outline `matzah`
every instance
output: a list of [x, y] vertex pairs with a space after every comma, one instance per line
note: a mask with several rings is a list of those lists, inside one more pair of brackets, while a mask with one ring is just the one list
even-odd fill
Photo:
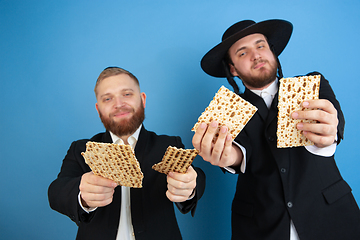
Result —
[[130, 145], [124, 145], [105, 143], [100, 143], [88, 141], [86, 145], [86, 151], [81, 153], [87, 163], [95, 175], [98, 175], [110, 179], [114, 181], [118, 184], [123, 186], [138, 188], [142, 187], [143, 172], [142, 174], [139, 163], [136, 158], [133, 149]]
[[209, 105], [201, 115], [196, 123], [192, 129], [192, 131], [196, 131], [199, 125], [204, 122], [208, 124], [215, 120], [218, 121], [219, 125], [213, 140], [215, 142], [218, 136], [219, 131], [221, 126], [223, 125], [227, 126], [231, 135], [233, 140], [234, 140], [247, 123], [250, 120], [257, 110], [257, 108], [250, 103], [239, 96], [222, 85]]
[[162, 161], [158, 163], [153, 165], [152, 168], [158, 172], [167, 174], [171, 171], [174, 172], [185, 173], [192, 163], [195, 157], [198, 155], [199, 151], [195, 149], [185, 149], [169, 146], [166, 151], [162, 159]]
[[295, 111], [304, 110], [308, 110], [302, 107], [302, 102], [306, 100], [317, 99], [319, 98], [320, 75], [313, 76], [305, 76], [290, 78], [282, 78], [280, 81], [279, 94], [278, 113], [277, 136], [277, 147], [280, 148], [303, 146], [313, 145], [314, 143], [305, 137], [300, 130], [297, 129], [296, 126], [299, 122], [316, 122], [311, 120], [299, 120], [291, 118], [291, 114]]

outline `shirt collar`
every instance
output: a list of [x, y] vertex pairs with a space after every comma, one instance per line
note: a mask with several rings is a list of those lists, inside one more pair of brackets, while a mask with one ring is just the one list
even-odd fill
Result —
[[278, 78], [276, 78], [274, 82], [270, 84], [267, 88], [260, 90], [250, 90], [256, 94], [256, 95], [261, 96], [262, 91], [263, 92], [266, 92], [273, 96], [277, 93], [278, 89]]
[[[128, 142], [134, 149], [137, 141], [138, 141], [140, 130], [142, 126], [142, 123], [137, 130], [128, 138]], [[110, 131], [110, 133], [113, 143], [120, 144], [124, 144], [124, 141], [116, 135]]]

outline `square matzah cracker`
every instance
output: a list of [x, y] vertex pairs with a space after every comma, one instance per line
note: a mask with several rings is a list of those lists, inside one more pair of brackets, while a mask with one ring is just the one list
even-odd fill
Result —
[[136, 158], [133, 150], [130, 145], [124, 145], [105, 143], [100, 143], [88, 141], [86, 145], [86, 151], [81, 153], [84, 158], [86, 162], [94, 173], [94, 174], [110, 179], [114, 181], [118, 184], [123, 186], [138, 188], [142, 187], [143, 172], [142, 174], [139, 163]]
[[279, 94], [278, 113], [277, 136], [277, 147], [280, 148], [303, 146], [313, 145], [314, 143], [306, 138], [302, 133], [302, 131], [298, 130], [295, 126], [300, 122], [314, 122], [316, 121], [304, 120], [297, 120], [291, 118], [291, 114], [295, 111], [302, 110], [307, 110], [301, 106], [302, 102], [306, 100], [318, 99], [319, 95], [320, 75], [316, 75], [314, 76], [305, 76], [290, 78], [284, 78], [280, 80]]
[[179, 149], [175, 147], [169, 146], [166, 151], [161, 162], [158, 163], [153, 165], [152, 168], [157, 171], [163, 173], [167, 174], [171, 171], [174, 172], [185, 173], [189, 167], [192, 163], [195, 157], [198, 155], [199, 151], [195, 149]]
[[250, 120], [257, 110], [257, 108], [250, 103], [239, 96], [222, 85], [213, 99], [205, 110], [198, 119], [198, 121], [191, 130], [195, 132], [199, 125], [203, 122], [208, 124], [215, 120], [219, 122], [219, 126], [213, 141], [215, 142], [219, 131], [221, 126], [224, 125], [228, 127], [233, 140], [234, 140], [247, 123]]

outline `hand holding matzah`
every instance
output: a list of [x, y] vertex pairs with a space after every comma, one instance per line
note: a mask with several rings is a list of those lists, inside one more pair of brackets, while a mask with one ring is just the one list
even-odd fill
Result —
[[152, 168], [157, 171], [162, 173], [167, 174], [171, 172], [185, 173], [191, 165], [195, 157], [197, 156], [198, 152], [196, 149], [181, 149], [175, 147], [169, 146], [166, 151], [161, 162], [158, 163], [153, 165]]
[[233, 147], [232, 142], [256, 112], [257, 108], [239, 96], [223, 86], [218, 91], [213, 99], [205, 110], [198, 119], [192, 130], [196, 131], [193, 137], [193, 146], [200, 151], [199, 155], [205, 160], [216, 166], [225, 167], [233, 165], [238, 165], [242, 160], [242, 154], [238, 147]]
[[189, 197], [195, 188], [196, 186], [196, 180], [197, 174], [191, 165], [194, 159], [198, 155], [198, 151], [195, 149], [185, 149], [169, 146], [166, 151], [161, 162], [153, 165], [152, 168], [157, 171], [161, 173], [167, 174], [168, 189], [166, 195], [170, 201], [175, 202], [183, 202], [189, 199]]
[[196, 182], [197, 174], [193, 167], [189, 165], [189, 167], [185, 173], [171, 172], [167, 175], [168, 189], [166, 193], [166, 195], [170, 201], [175, 202], [183, 202], [189, 199], [189, 198], [192, 194], [196, 186]]
[[192, 142], [193, 146], [197, 149], [199, 149], [199, 155], [206, 161], [213, 165], [221, 167], [234, 166], [239, 165], [242, 160], [242, 153], [238, 147], [234, 146], [231, 134], [228, 131], [226, 126], [222, 126], [220, 129], [219, 134], [215, 143], [213, 143], [213, 139], [216, 132], [218, 128], [218, 124], [215, 120], [208, 125], [204, 123], [200, 124], [193, 137]]
[[297, 123], [297, 129], [301, 130], [306, 138], [313, 142], [314, 142], [315, 146], [320, 147], [320, 148], [329, 146], [334, 143], [337, 133], [338, 118], [337, 117], [337, 111], [331, 102], [325, 99], [320, 99], [316, 100], [308, 100], [303, 103], [303, 107], [313, 109], [315, 110], [301, 111], [297, 111], [292, 114], [292, 118], [297, 119], [305, 119], [314, 120], [316, 123]]
[[219, 125], [216, 131], [213, 142], [215, 143], [219, 133], [221, 126], [227, 126], [229, 132], [234, 140], [247, 123], [250, 120], [257, 110], [257, 108], [250, 103], [239, 96], [222, 85], [215, 95], [213, 99], [205, 110], [200, 116], [192, 129], [193, 132], [198, 128], [201, 123], [210, 123], [213, 121], [217, 121]]
[[114, 189], [118, 184], [113, 181], [100, 176], [95, 175], [92, 171], [87, 173], [83, 174], [81, 180], [79, 188], [80, 190], [80, 197], [83, 207], [90, 208], [102, 207], [107, 205], [111, 203], [113, 198]]
[[136, 159], [134, 151], [130, 145], [123, 145], [107, 143], [101, 143], [88, 141], [86, 145], [86, 151], [81, 153], [84, 158], [86, 162], [94, 173], [96, 175], [113, 180], [118, 184], [122, 186], [141, 188], [142, 186], [143, 174], [140, 168], [139, 162]]
[[315, 145], [318, 147], [325, 147], [330, 145], [334, 142], [337, 132], [337, 126], [338, 122], [336, 110], [330, 101], [323, 99], [318, 99], [321, 75], [312, 75], [308, 76], [304, 76], [291, 78], [284, 78], [280, 80], [278, 112], [277, 146], [281, 148], [286, 147], [290, 147]]

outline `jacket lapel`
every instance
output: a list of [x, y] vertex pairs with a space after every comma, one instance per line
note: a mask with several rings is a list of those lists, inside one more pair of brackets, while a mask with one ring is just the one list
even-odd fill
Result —
[[134, 150], [135, 152], [136, 157], [139, 162], [142, 163], [144, 158], [145, 153], [145, 149], [147, 149], [148, 137], [148, 131], [142, 126], [140, 130], [139, 137]]
[[113, 143], [112, 140], [111, 136], [109, 131], [106, 131], [105, 134], [103, 134], [102, 138], [102, 142], [107, 143]]
[[[130, 189], [131, 199], [131, 211], [132, 221], [133, 227], [135, 234], [139, 234], [145, 230], [145, 225], [143, 221], [144, 217], [143, 208], [143, 194], [142, 196], [143, 190], [140, 188], [132, 188]], [[135, 151], [135, 155], [141, 166], [143, 161], [145, 153], [147, 147], [146, 146], [148, 142], [147, 140], [148, 138], [148, 131], [142, 125], [140, 132], [139, 137], [134, 150]]]
[[249, 89], [245, 88], [245, 93], [241, 96], [259, 109], [257, 111], [264, 122], [265, 121], [266, 121], [268, 113], [268, 109], [263, 99], [262, 98], [251, 91]]
[[274, 120], [272, 119], [277, 118], [278, 112], [277, 105], [278, 107], [278, 93], [276, 93], [272, 102], [270, 109], [268, 110], [267, 123], [268, 124], [269, 124]]

